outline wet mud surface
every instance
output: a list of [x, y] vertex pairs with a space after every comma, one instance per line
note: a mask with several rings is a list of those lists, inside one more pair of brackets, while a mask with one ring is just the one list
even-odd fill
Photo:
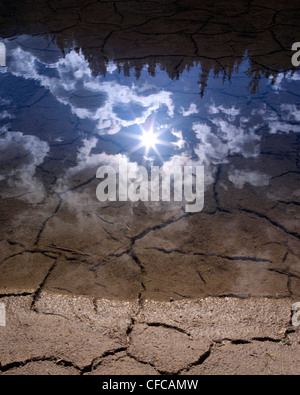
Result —
[[[7, 327], [1, 329], [1, 349], [0, 372], [4, 374], [196, 374], [299, 374], [299, 333], [291, 325], [291, 305], [300, 300], [300, 191], [299, 186], [300, 110], [299, 103], [300, 71], [291, 65], [292, 43], [300, 41], [299, 4], [295, 1], [240, 1], [232, 7], [232, 2], [192, 1], [50, 1], [0, 2], [0, 36], [7, 48], [7, 66], [0, 69], [0, 299], [7, 307]], [[114, 165], [125, 156], [130, 164], [169, 166], [178, 164], [205, 166], [205, 202], [203, 212], [186, 213], [185, 202], [98, 202], [96, 172], [100, 165]], [[138, 143], [136, 136], [150, 127], [160, 130], [162, 143], [150, 148]]]

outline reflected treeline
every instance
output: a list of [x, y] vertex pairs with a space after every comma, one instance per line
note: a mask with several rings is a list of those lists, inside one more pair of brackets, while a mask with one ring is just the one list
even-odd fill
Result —
[[[64, 52], [75, 48], [82, 51], [89, 62], [94, 74], [106, 75], [109, 62], [114, 61], [120, 72], [126, 75], [135, 74], [138, 79], [142, 69], [146, 67], [152, 76], [160, 69], [166, 71], [171, 79], [179, 78], [183, 71], [198, 63], [202, 66], [199, 81], [202, 97], [207, 85], [208, 77], [211, 71], [217, 76], [222, 76], [224, 80], [229, 79], [245, 58], [249, 58], [249, 67], [247, 74], [251, 79], [249, 89], [253, 94], [257, 91], [260, 79], [271, 77], [275, 80], [279, 72], [285, 72], [291, 68], [291, 47], [294, 41], [300, 41], [300, 29], [299, 25], [300, 11], [298, 0], [266, 0], [263, 4], [258, 1], [242, 1], [237, 2], [202, 0], [182, 0], [170, 3], [165, 0], [149, 1], [106, 1], [92, 2], [85, 0], [12, 1], [0, 1], [1, 14], [0, 21], [0, 35], [4, 38], [25, 34], [46, 36], [50, 42], [54, 42]], [[34, 48], [46, 51], [48, 48]]]

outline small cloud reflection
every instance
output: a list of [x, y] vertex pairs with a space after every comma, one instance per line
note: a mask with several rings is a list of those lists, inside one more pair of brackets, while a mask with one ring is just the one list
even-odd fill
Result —
[[247, 183], [253, 186], [259, 187], [262, 186], [268, 186], [270, 182], [270, 176], [254, 171], [246, 171], [234, 169], [233, 169], [229, 172], [228, 177], [229, 181], [238, 189], [242, 189]]
[[36, 170], [39, 165], [43, 163], [45, 157], [50, 149], [49, 144], [34, 136], [27, 136], [20, 132], [7, 131], [5, 128], [1, 128], [0, 145], [0, 160], [1, 174], [0, 183], [2, 186], [0, 193], [2, 198], [11, 198], [17, 196], [25, 200], [29, 200], [31, 203], [40, 201], [45, 195], [44, 187], [41, 181], [36, 178]]
[[183, 115], [181, 116], [187, 117], [194, 114], [198, 114], [199, 112], [198, 108], [197, 110], [197, 105], [195, 103], [191, 103], [189, 109], [187, 110], [183, 109], [185, 108], [183, 107], [180, 108], [180, 113]]

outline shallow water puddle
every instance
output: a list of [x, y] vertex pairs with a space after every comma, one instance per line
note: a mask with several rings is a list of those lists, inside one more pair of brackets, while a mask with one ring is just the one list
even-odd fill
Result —
[[[299, 158], [300, 138], [300, 69], [292, 65], [293, 45], [300, 37], [298, 7], [286, 7], [285, 2], [268, 2], [264, 7], [257, 3], [240, 2], [234, 10], [225, 3], [183, 1], [167, 4], [163, 2], [72, 2], [42, 1], [32, 9], [26, 0], [16, 14], [13, 4], [4, 6], [0, 35], [6, 54], [6, 66], [0, 67], [0, 182], [1, 212], [0, 285], [3, 295], [21, 289], [39, 295], [41, 289], [113, 299], [143, 298], [163, 300], [213, 296], [300, 298], [299, 228], [300, 180]], [[204, 208], [191, 213], [187, 211], [180, 183], [171, 201], [147, 193], [148, 184], [143, 199], [138, 200], [143, 185], [134, 176], [139, 165], [147, 170], [204, 167]], [[100, 181], [95, 178], [99, 167], [108, 166], [118, 174], [119, 164], [125, 161], [131, 173], [128, 182], [136, 181], [135, 202], [127, 197], [99, 202], [95, 193]]]

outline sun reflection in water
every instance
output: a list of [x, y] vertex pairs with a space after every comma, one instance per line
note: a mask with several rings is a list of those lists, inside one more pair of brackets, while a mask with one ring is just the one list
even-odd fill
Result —
[[155, 134], [152, 128], [149, 130], [143, 130], [143, 135], [142, 133], [141, 140], [144, 147], [148, 150], [152, 149], [151, 148], [155, 149], [157, 144], [158, 144], [158, 136], [156, 132]]
[[136, 152], [144, 148], [144, 158], [148, 158], [149, 154], [155, 154], [163, 163], [163, 159], [159, 151], [159, 146], [165, 146], [170, 147], [171, 143], [166, 139], [161, 139], [161, 136], [167, 132], [167, 129], [164, 127], [156, 127], [153, 121], [149, 124], [140, 126], [141, 134], [126, 133], [128, 136], [134, 139], [140, 141], [130, 149], [130, 153]]

